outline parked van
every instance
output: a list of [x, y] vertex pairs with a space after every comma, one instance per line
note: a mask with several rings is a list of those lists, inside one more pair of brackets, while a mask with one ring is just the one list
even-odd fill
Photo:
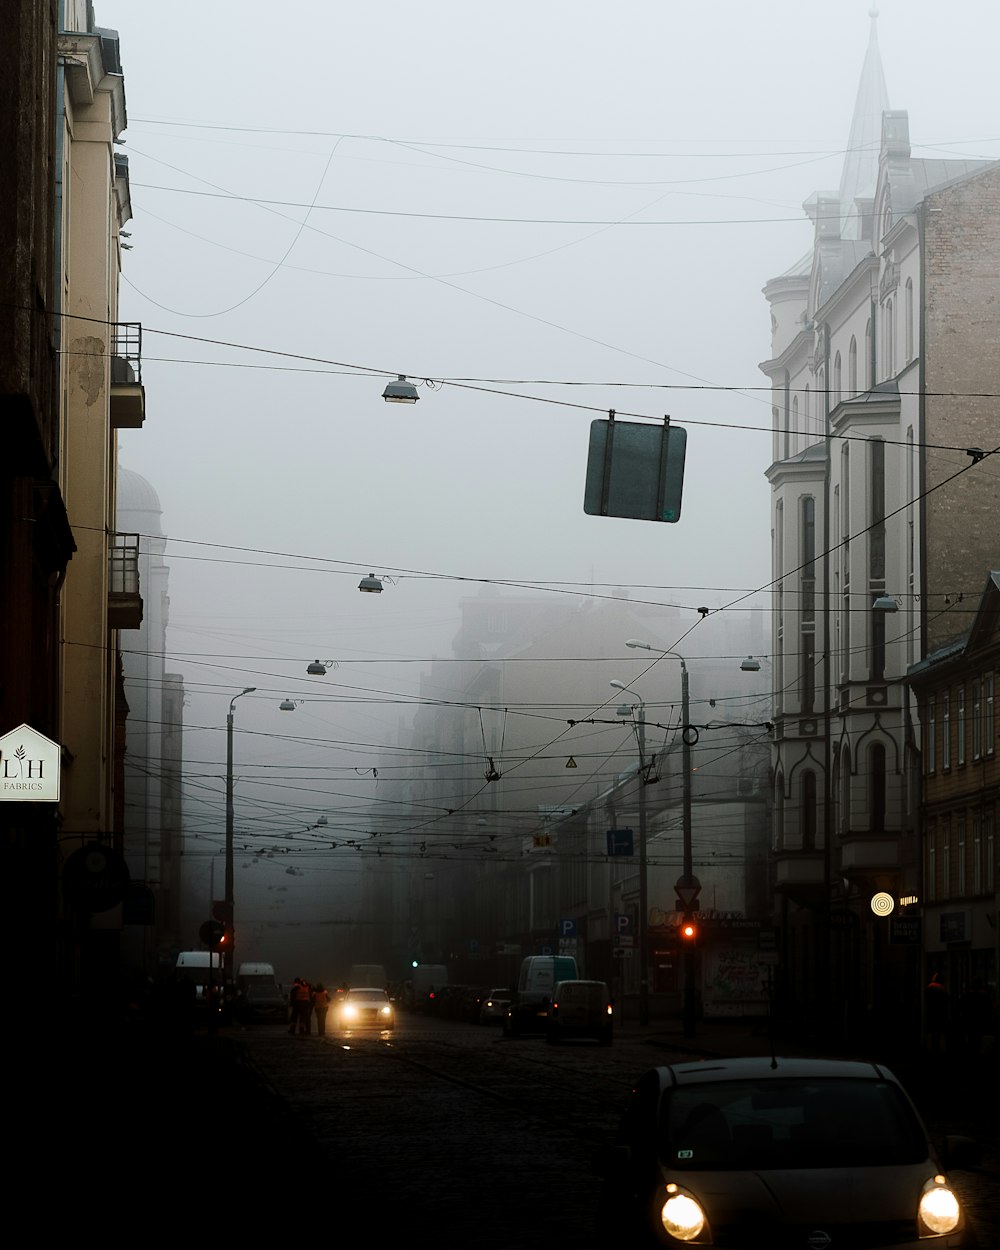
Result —
[[252, 984], [275, 986], [277, 982], [274, 966], [266, 962], [243, 962], [238, 967], [236, 982], [237, 990], [244, 990]]
[[183, 951], [178, 954], [174, 969], [175, 979], [191, 981], [195, 987], [195, 1001], [200, 1004], [206, 1004], [209, 997], [209, 986], [218, 987], [219, 1002], [221, 1003], [224, 976], [223, 957], [221, 952], [200, 951]]
[[546, 1034], [549, 1043], [556, 1043], [565, 1038], [593, 1038], [603, 1045], [610, 1045], [613, 1039], [613, 1007], [608, 985], [604, 981], [586, 980], [568, 980], [557, 983], [553, 992]]
[[448, 969], [446, 965], [438, 964], [419, 964], [413, 970], [412, 985], [413, 1008], [418, 1011], [432, 1010], [436, 1008], [441, 990], [449, 985]]
[[348, 981], [349, 988], [386, 988], [387, 982], [384, 966], [380, 964], [356, 964], [351, 966]]
[[522, 962], [515, 994], [504, 1024], [504, 1036], [514, 1036], [526, 1032], [546, 1031], [553, 991], [560, 981], [577, 980], [579, 975], [576, 959], [570, 956], [528, 956]]

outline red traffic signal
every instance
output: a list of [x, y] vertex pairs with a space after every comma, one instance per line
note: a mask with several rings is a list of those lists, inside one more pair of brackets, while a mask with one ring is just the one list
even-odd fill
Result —
[[217, 920], [207, 920], [200, 926], [199, 935], [203, 943], [212, 950], [217, 950], [227, 943], [230, 937], [230, 929], [223, 923]]
[[690, 943], [696, 941], [698, 933], [697, 926], [693, 921], [687, 920], [680, 927], [680, 936], [686, 942]]

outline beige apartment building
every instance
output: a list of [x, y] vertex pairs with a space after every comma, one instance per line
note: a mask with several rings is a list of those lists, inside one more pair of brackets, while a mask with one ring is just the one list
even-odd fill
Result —
[[[123, 892], [121, 782], [126, 705], [122, 692], [119, 633], [141, 621], [135, 540], [116, 533], [117, 429], [144, 421], [139, 328], [117, 324], [122, 229], [130, 218], [127, 160], [115, 146], [126, 124], [124, 85], [117, 32], [96, 26], [93, 5], [85, 0], [18, 0], [9, 16], [10, 83], [17, 108], [3, 108], [4, 136], [19, 157], [0, 206], [0, 241], [14, 261], [4, 319], [11, 321], [0, 356], [0, 400], [5, 417], [5, 466], [0, 476], [0, 591], [2, 595], [2, 646], [0, 650], [0, 735], [28, 725], [59, 747], [61, 786], [58, 801], [0, 803], [0, 834], [20, 891], [8, 922], [14, 935], [29, 934], [28, 916], [57, 938], [55, 964], [63, 985], [76, 990], [97, 977], [109, 986], [116, 974], [121, 907], [107, 898]], [[102, 870], [73, 854], [97, 844]]]

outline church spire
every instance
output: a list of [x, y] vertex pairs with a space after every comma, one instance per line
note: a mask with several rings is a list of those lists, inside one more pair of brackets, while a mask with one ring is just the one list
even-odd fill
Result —
[[883, 112], [890, 107], [878, 46], [877, 31], [878, 10], [873, 7], [869, 14], [871, 21], [869, 42], [860, 78], [848, 144], [841, 176], [839, 195], [843, 239], [861, 238], [861, 222], [855, 208], [855, 199], [874, 197], [877, 178]]

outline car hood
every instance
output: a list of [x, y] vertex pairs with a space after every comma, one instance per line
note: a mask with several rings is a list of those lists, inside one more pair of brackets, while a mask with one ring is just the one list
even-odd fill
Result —
[[669, 1177], [700, 1199], [713, 1226], [745, 1222], [756, 1219], [784, 1224], [819, 1222], [860, 1224], [913, 1220], [923, 1185], [937, 1172], [933, 1163], [929, 1160], [915, 1164], [845, 1168], [747, 1171], [686, 1172]]

